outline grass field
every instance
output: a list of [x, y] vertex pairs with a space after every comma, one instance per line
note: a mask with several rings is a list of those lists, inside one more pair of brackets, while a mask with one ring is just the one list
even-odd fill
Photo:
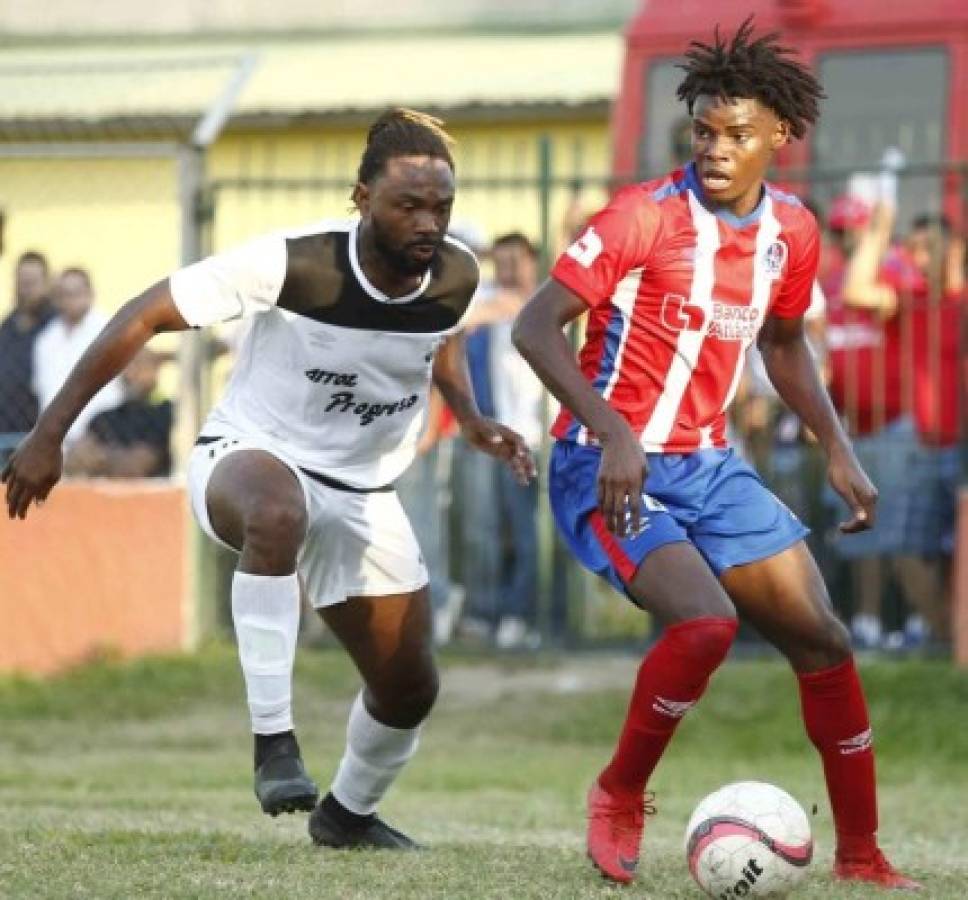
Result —
[[[197, 656], [124, 665], [98, 664], [52, 682], [0, 681], [0, 898], [324, 898], [475, 898], [696, 897], [681, 854], [682, 829], [696, 800], [730, 779], [755, 778], [773, 781], [789, 789], [809, 809], [816, 803], [817, 858], [802, 898], [880, 897], [879, 891], [838, 885], [830, 880], [831, 826], [818, 765], [798, 723], [793, 677], [775, 662], [730, 662], [717, 677], [699, 710], [688, 717], [655, 778], [659, 813], [647, 832], [640, 881], [630, 889], [610, 887], [594, 874], [583, 857], [583, 794], [607, 755], [623, 711], [635, 659], [598, 656], [542, 659], [537, 662], [445, 659], [444, 692], [417, 757], [383, 806], [385, 817], [432, 847], [421, 854], [335, 853], [316, 850], [308, 843], [304, 816], [269, 819], [261, 814], [251, 793], [251, 750], [233, 649], [215, 645]], [[894, 860], [926, 883], [928, 898], [962, 898], [968, 883], [968, 678], [942, 663], [871, 663], [864, 667], [880, 755], [882, 839]], [[307, 766], [325, 785], [341, 752], [346, 709], [355, 689], [355, 677], [340, 653], [303, 651], [298, 663], [297, 714]]]

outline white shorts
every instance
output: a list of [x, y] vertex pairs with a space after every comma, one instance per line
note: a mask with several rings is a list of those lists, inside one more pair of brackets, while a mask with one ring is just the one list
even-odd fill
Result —
[[239, 436], [196, 446], [189, 457], [187, 480], [193, 512], [202, 530], [219, 544], [237, 552], [216, 535], [209, 519], [205, 497], [209, 481], [219, 462], [232, 453], [244, 449], [260, 449], [278, 459], [294, 473], [304, 492], [308, 517], [307, 536], [298, 554], [297, 569], [312, 606], [318, 608], [340, 603], [353, 596], [377, 596], [412, 592], [428, 584], [428, 574], [412, 529], [395, 491], [355, 492], [327, 486], [309, 476], [267, 440]]

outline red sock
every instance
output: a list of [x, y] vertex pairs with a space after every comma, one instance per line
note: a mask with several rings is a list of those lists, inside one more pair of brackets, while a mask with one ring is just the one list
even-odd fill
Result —
[[839, 858], [868, 858], [876, 848], [877, 813], [875, 767], [868, 713], [862, 687], [853, 660], [849, 659], [843, 663], [828, 669], [798, 675], [804, 722], [808, 736], [820, 752], [837, 834], [837, 853]]
[[710, 676], [724, 659], [735, 636], [738, 625], [736, 619], [705, 617], [670, 625], [644, 659], [639, 669], [626, 720], [613, 758], [598, 778], [601, 788], [614, 796], [641, 797], [647, 782], [682, 717], [703, 693]]

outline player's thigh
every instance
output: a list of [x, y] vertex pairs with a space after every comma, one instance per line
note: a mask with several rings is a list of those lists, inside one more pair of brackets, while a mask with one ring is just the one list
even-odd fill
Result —
[[242, 548], [247, 528], [256, 514], [265, 522], [276, 522], [288, 526], [285, 530], [293, 534], [305, 525], [308, 495], [295, 466], [261, 441], [245, 438], [218, 438], [196, 446], [188, 459], [187, 480], [192, 509], [201, 528], [211, 539], [238, 553]]
[[[591, 571], [605, 578], [617, 589], [624, 592], [639, 606], [653, 614], [664, 624], [705, 616], [730, 617], [734, 615], [733, 607], [706, 561], [691, 541], [685, 526], [675, 516], [680, 513], [685, 521], [689, 510], [675, 510], [670, 501], [657, 502], [651, 493], [643, 493], [640, 527], [621, 537], [609, 532], [598, 506], [597, 485], [600, 452], [593, 448], [560, 442], [553, 448], [549, 476], [549, 490], [551, 506], [560, 535], [579, 561]], [[646, 485], [650, 492], [655, 479], [653, 469]]]
[[343, 602], [319, 608], [318, 613], [349, 653], [365, 682], [367, 705], [380, 721], [394, 727], [413, 727], [423, 719], [435, 700], [438, 688], [438, 676], [434, 660], [431, 635], [432, 615], [428, 588], [424, 586], [414, 591], [382, 596], [354, 596]]
[[721, 573], [720, 580], [741, 615], [751, 623], [761, 634], [787, 656], [797, 670], [807, 671], [836, 664], [850, 654], [848, 634], [833, 612], [826, 586], [813, 558], [804, 542], [800, 541], [787, 549], [763, 559], [729, 568]]
[[294, 542], [301, 543], [306, 529], [307, 507], [303, 486], [290, 466], [266, 450], [251, 447], [230, 452], [218, 461], [209, 477], [204, 491], [205, 509], [212, 529], [217, 537], [236, 550], [241, 549], [247, 531], [258, 521], [275, 532], [290, 535]]
[[731, 618], [736, 615], [733, 604], [705, 560], [695, 547], [686, 540], [662, 545], [651, 551], [643, 560], [626, 586], [626, 590], [638, 604], [653, 614], [665, 625], [701, 617], [714, 617]]

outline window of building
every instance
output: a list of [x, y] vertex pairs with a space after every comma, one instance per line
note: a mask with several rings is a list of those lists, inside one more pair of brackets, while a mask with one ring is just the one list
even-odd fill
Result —
[[[819, 73], [828, 98], [822, 104], [820, 121], [813, 133], [813, 166], [822, 169], [875, 172], [887, 147], [898, 147], [909, 164], [935, 164], [945, 160], [947, 145], [946, 139], [948, 60], [942, 48], [869, 52], [855, 50], [824, 54], [819, 58]], [[941, 179], [934, 174], [901, 178], [899, 223], [905, 227], [912, 216], [922, 212], [939, 212], [941, 201]], [[820, 175], [815, 181], [813, 194], [823, 204], [846, 187], [845, 176], [828, 179]]]

